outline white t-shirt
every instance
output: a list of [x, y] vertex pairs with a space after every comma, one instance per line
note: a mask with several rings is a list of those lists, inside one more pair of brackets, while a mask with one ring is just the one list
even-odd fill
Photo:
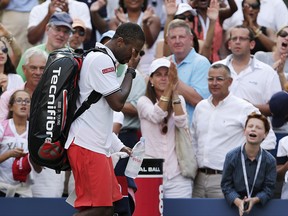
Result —
[[247, 68], [237, 74], [234, 69], [231, 62], [232, 56], [233, 55], [229, 55], [228, 57], [223, 60], [214, 63], [214, 64], [221, 63], [227, 65], [231, 71], [231, 75], [233, 79], [232, 85], [230, 87], [230, 92], [237, 96], [250, 102], [253, 104], [267, 104], [274, 93], [281, 91], [281, 84], [278, 76], [276, 72], [272, 67], [254, 58], [250, 62]]
[[[28, 122], [27, 120], [26, 130], [24, 133], [20, 134], [17, 133], [13, 119], [7, 119], [9, 120], [5, 120], [0, 123], [0, 154], [2, 154], [17, 147], [19, 148], [23, 148], [25, 153], [26, 151], [28, 154], [28, 146], [27, 142], [28, 134]], [[15, 158], [14, 157], [10, 157], [10, 158], [0, 163], [0, 182], [13, 185], [19, 184], [19, 181], [15, 181], [13, 178], [12, 169], [12, 165]]]
[[[86, 28], [91, 29], [92, 29], [92, 27], [90, 13], [88, 6], [85, 3], [73, 0], [68, 0], [69, 14], [72, 18], [78, 18], [82, 20], [85, 24]], [[30, 13], [28, 27], [27, 26], [28, 29], [33, 26], [36, 26], [44, 19], [48, 12], [49, 5], [51, 1], [52, 0], [47, 0], [44, 2], [34, 7], [33, 8]], [[45, 43], [47, 38], [45, 33], [44, 35], [44, 39], [39, 43]]]
[[97, 91], [103, 95], [99, 101], [95, 103], [72, 123], [67, 141], [64, 148], [68, 149], [73, 139], [75, 144], [92, 151], [104, 154], [108, 156], [110, 155], [109, 150], [113, 141], [112, 137], [113, 121], [113, 112], [106, 100], [105, 97], [119, 90], [120, 86], [116, 77], [115, 65], [112, 61], [116, 62], [115, 56], [110, 49], [99, 43], [96, 43], [96, 46], [105, 48], [111, 57], [101, 52], [91, 52], [85, 57], [81, 71], [79, 83], [80, 93], [77, 103], [78, 108], [88, 97], [93, 90]]
[[[257, 19], [257, 23], [262, 26], [268, 27], [276, 32], [286, 25], [288, 25], [288, 11], [286, 6], [283, 0], [261, 0], [261, 4], [259, 13]], [[236, 3], [238, 7], [238, 9], [230, 18], [226, 19], [225, 20], [223, 24], [223, 29], [226, 30], [237, 25], [241, 25], [243, 21], [243, 17], [242, 6], [241, 4], [243, 0], [235, 0]]]

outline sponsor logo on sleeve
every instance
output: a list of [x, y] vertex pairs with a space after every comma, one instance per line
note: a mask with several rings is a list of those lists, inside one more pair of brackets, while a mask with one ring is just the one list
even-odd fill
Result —
[[115, 70], [115, 68], [114, 67], [110, 67], [108, 68], [104, 68], [102, 71], [103, 75], [104, 74], [112, 72], [116, 71]]

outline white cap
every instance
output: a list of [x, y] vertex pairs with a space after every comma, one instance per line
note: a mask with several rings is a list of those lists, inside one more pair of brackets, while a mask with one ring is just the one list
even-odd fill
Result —
[[159, 58], [154, 60], [153, 61], [151, 65], [150, 64], [149, 72], [149, 76], [151, 76], [151, 74], [155, 72], [158, 68], [162, 67], [166, 67], [169, 68], [170, 66], [170, 61], [168, 59], [164, 58]]
[[176, 15], [182, 14], [187, 11], [190, 11], [194, 17], [195, 15], [196, 17], [197, 13], [196, 10], [191, 7], [188, 3], [179, 3], [178, 6], [178, 8], [175, 14]]
[[113, 38], [113, 37], [115, 33], [115, 31], [113, 30], [108, 30], [110, 31], [105, 31], [107, 32], [103, 33], [99, 41], [102, 42], [103, 39], [107, 37], [108, 38], [110, 39]]

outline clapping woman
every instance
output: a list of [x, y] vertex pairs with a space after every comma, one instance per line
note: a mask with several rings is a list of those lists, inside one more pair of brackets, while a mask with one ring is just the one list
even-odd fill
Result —
[[140, 120], [142, 136], [145, 137], [145, 153], [146, 157], [155, 158], [160, 158], [164, 159], [163, 170], [163, 190], [164, 198], [192, 198], [192, 180], [188, 178], [183, 177], [180, 172], [180, 168], [177, 159], [175, 148], [175, 127], [188, 127], [188, 123], [184, 98], [178, 94], [176, 89], [178, 81], [177, 72], [175, 64], [164, 58], [160, 58], [153, 61], [149, 70], [149, 79], [147, 85], [145, 96], [140, 97], [137, 104], [137, 108]]

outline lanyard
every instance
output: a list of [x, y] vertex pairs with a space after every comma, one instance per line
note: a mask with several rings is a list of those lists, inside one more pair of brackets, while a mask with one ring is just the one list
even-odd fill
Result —
[[245, 144], [243, 146], [242, 144], [241, 151], [241, 159], [243, 172], [245, 184], [248, 197], [249, 198], [251, 197], [255, 184], [257, 177], [258, 174], [260, 169], [260, 166], [262, 158], [262, 149], [260, 146], [261, 152], [259, 158], [257, 162], [257, 165], [255, 174], [251, 190], [249, 193], [249, 187], [247, 178], [247, 174], [246, 169], [245, 162], [243, 149]]

